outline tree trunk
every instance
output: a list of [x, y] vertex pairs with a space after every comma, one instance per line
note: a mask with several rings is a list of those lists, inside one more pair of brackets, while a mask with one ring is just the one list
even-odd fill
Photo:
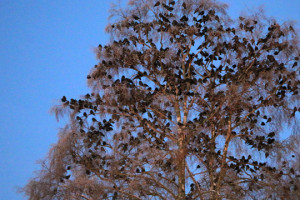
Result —
[[179, 143], [178, 161], [178, 196], [178, 200], [185, 200], [185, 166], [186, 164], [185, 157], [184, 140], [183, 136], [181, 136]]

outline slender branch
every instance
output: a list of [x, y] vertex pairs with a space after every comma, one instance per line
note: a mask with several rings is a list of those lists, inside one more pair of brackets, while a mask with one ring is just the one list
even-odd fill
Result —
[[121, 193], [126, 194], [128, 196], [134, 197], [132, 198], [139, 200], [143, 200], [137, 196], [130, 193], [126, 192], [122, 190], [118, 190], [120, 189], [116, 190]]
[[232, 129], [231, 124], [231, 120], [229, 117], [228, 123], [228, 127], [226, 139], [223, 151], [223, 154], [221, 164], [220, 170], [217, 182], [216, 187], [217, 194], [219, 194], [220, 185], [224, 175], [225, 171], [225, 167], [227, 154], [228, 148], [231, 138], [231, 133]]
[[193, 181], [197, 188], [199, 196], [200, 196], [200, 199], [204, 199], [203, 198], [202, 194], [201, 189], [197, 181], [196, 181], [194, 176], [190, 170], [188, 165], [186, 165], [187, 172], [188, 172]]

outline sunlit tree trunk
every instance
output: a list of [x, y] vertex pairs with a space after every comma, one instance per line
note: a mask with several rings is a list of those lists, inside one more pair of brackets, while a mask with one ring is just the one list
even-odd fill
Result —
[[185, 152], [184, 140], [184, 136], [185, 135], [181, 134], [179, 142], [179, 151], [178, 156], [179, 160], [178, 167], [178, 191], [179, 189], [178, 196], [178, 200], [184, 200], [185, 198], [185, 184], [186, 180], [185, 173], [185, 167], [186, 163], [185, 158], [186, 157]]

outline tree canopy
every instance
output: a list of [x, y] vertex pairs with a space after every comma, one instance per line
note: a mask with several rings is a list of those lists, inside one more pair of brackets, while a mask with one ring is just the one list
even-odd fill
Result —
[[[111, 22], [106, 29], [111, 35], [111, 41], [105, 45], [99, 45], [96, 51], [98, 62], [87, 77], [91, 92], [79, 99], [68, 99], [64, 96], [61, 100], [61, 104], [53, 108], [58, 115], [64, 113], [69, 116], [70, 121], [59, 135], [59, 142], [51, 148], [48, 156], [42, 164], [42, 170], [23, 188], [29, 199], [167, 199], [297, 199], [299, 195], [300, 158], [297, 116], [299, 110], [299, 40], [292, 24], [286, 22], [281, 24], [275, 20], [268, 19], [259, 12], [233, 20], [226, 14], [226, 5], [212, 0], [130, 0], [126, 8], [113, 8]], [[289, 134], [294, 129], [294, 133], [283, 140], [279, 134]]]

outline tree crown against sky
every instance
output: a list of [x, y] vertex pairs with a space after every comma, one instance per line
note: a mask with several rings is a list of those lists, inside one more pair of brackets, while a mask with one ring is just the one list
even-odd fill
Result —
[[226, 8], [224, 4], [209, 0], [160, 0], [131, 0], [126, 8], [112, 10], [112, 23], [108, 25], [107, 30], [111, 35], [111, 42], [106, 45], [99, 45], [96, 51], [99, 62], [91, 71], [87, 78], [92, 91], [79, 100], [63, 97], [61, 105], [54, 108], [57, 115], [68, 114], [71, 122], [61, 131], [58, 143], [50, 149], [48, 158], [44, 161], [42, 170], [28, 184], [24, 190], [31, 199], [186, 199], [288, 198], [293, 199], [299, 197], [299, 167], [300, 155], [297, 146], [300, 142], [298, 135], [293, 135], [284, 141], [279, 140], [279, 135], [285, 127], [286, 123], [297, 130], [296, 114], [299, 110], [299, 41], [292, 25], [287, 23], [280, 24], [274, 20], [269, 20], [260, 13], [241, 17], [236, 21], [232, 21], [226, 13]]

